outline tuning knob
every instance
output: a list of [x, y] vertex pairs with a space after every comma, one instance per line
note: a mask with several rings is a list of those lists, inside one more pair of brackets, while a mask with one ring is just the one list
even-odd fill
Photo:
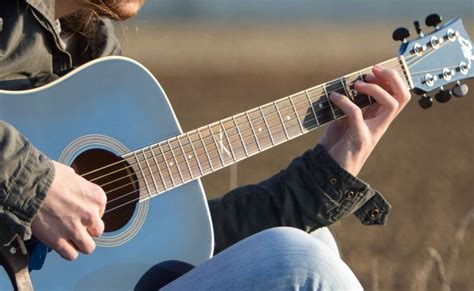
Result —
[[426, 25], [429, 26], [433, 27], [437, 29], [440, 23], [442, 23], [443, 19], [439, 14], [431, 14], [426, 17], [425, 22]]
[[406, 40], [410, 35], [410, 33], [408, 29], [403, 27], [400, 27], [395, 30], [392, 35], [393, 40], [398, 41], [406, 42]]
[[445, 103], [449, 101], [450, 100], [452, 95], [450, 90], [445, 90], [441, 89], [435, 96], [435, 98], [438, 102], [443, 103]]
[[433, 101], [432, 97], [428, 96], [425, 93], [418, 101], [419, 104], [421, 108], [426, 109], [430, 108], [432, 106], [433, 102]]
[[455, 85], [452, 90], [453, 95], [457, 97], [463, 97], [467, 95], [469, 87], [465, 84], [461, 84], [459, 83]]
[[414, 21], [414, 23], [415, 29], [417, 33], [420, 37], [424, 37], [424, 35], [422, 31], [421, 26], [419, 22], [420, 21]]

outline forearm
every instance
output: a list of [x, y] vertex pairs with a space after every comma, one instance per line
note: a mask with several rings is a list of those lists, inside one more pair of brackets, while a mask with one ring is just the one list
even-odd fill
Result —
[[28, 239], [31, 235], [30, 225], [33, 217], [38, 210], [54, 177], [54, 170], [49, 159], [38, 150], [29, 142], [14, 128], [10, 125], [4, 122], [0, 122], [0, 219], [2, 222], [0, 225], [0, 243], [4, 244], [10, 241], [13, 235], [18, 235], [23, 239]]
[[[211, 214], [213, 220], [216, 246], [216, 253], [240, 240], [264, 229], [279, 226], [291, 226], [307, 231], [332, 224], [341, 218], [354, 212], [362, 206], [363, 211], [359, 212], [358, 217], [367, 224], [375, 223], [380, 224], [384, 222], [388, 213], [389, 207], [385, 200], [364, 182], [352, 176], [344, 170], [333, 160], [322, 146], [317, 146], [314, 150], [308, 151], [301, 157], [296, 159], [284, 170], [272, 177], [256, 185], [243, 186], [228, 193], [221, 198], [209, 202]], [[372, 218], [366, 214], [375, 207], [379, 207], [379, 214]], [[371, 199], [379, 203], [365, 205]]]

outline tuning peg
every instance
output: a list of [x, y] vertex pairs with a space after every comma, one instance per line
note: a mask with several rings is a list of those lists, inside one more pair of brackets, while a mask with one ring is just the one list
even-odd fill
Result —
[[422, 31], [421, 26], [419, 22], [420, 21], [414, 21], [414, 23], [415, 29], [417, 33], [420, 37], [424, 37], [424, 35]]
[[451, 98], [452, 94], [450, 90], [445, 90], [442, 88], [435, 96], [435, 98], [438, 102], [443, 103], [444, 103], [448, 102]]
[[433, 101], [432, 97], [428, 96], [425, 93], [418, 101], [419, 105], [424, 109], [427, 109], [431, 107], [433, 103]]
[[408, 29], [403, 27], [400, 27], [395, 30], [392, 35], [393, 40], [398, 41], [406, 42], [406, 40], [410, 35], [410, 33]]
[[439, 24], [442, 23], [443, 19], [439, 14], [431, 14], [427, 16], [425, 20], [425, 24], [434, 28], [437, 29], [439, 28]]
[[459, 83], [455, 85], [452, 90], [453, 95], [457, 97], [463, 97], [467, 95], [469, 87], [465, 84], [461, 84]]

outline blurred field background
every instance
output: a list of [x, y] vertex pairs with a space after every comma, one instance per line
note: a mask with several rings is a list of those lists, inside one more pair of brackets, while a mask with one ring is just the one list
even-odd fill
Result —
[[[149, 0], [139, 17], [116, 27], [126, 55], [139, 60], [154, 73], [167, 93], [184, 130], [186, 131], [321, 83], [339, 76], [396, 56], [399, 44], [391, 40], [392, 30], [399, 26], [407, 26], [415, 36], [412, 21], [417, 19], [424, 23], [425, 16], [433, 12], [441, 13], [446, 20], [458, 16], [463, 17], [468, 32], [474, 38], [473, 1], [367, 1], [291, 1], [279, 0], [269, 1], [225, 0], [219, 1]], [[385, 227], [369, 227], [361, 225], [354, 217], [347, 218], [331, 227], [339, 244], [343, 258], [353, 270], [367, 290], [474, 290], [474, 207], [472, 186], [474, 175], [474, 134], [473, 129], [474, 85], [472, 81], [469, 95], [461, 99], [455, 98], [446, 104], [435, 103], [430, 110], [422, 110], [418, 105], [416, 96], [386, 134], [365, 166], [360, 177], [382, 192], [394, 207]], [[282, 169], [295, 157], [316, 144], [323, 133], [319, 130], [238, 164], [236, 185], [259, 182]], [[235, 185], [228, 168], [203, 179], [208, 197], [219, 197]]]

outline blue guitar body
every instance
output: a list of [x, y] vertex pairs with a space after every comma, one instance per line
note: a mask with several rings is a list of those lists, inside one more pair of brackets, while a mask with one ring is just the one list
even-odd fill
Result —
[[[102, 149], [120, 156], [181, 133], [181, 128], [162, 88], [149, 71], [135, 61], [119, 57], [108, 57], [89, 63], [58, 81], [37, 89], [18, 92], [0, 91], [0, 119], [12, 124], [49, 157], [69, 165], [82, 153], [92, 149]], [[97, 248], [93, 255], [82, 255], [74, 262], [65, 261], [53, 250], [44, 257], [44, 247], [37, 247], [31, 255], [34, 261], [30, 262], [30, 274], [35, 290], [131, 290], [143, 274], [157, 263], [168, 260], [179, 260], [196, 265], [211, 257], [213, 250], [213, 236], [211, 220], [204, 191], [199, 178], [154, 198], [137, 203], [128, 221], [118, 229], [104, 233], [102, 237], [96, 240]], [[0, 274], [0, 290], [11, 290], [11, 283], [6, 274]]]
[[[133, 198], [126, 203], [116, 203], [122, 209], [104, 217], [106, 230], [103, 236], [96, 239], [97, 250], [91, 255], [82, 255], [74, 262], [65, 261], [54, 252], [48, 252], [40, 242], [32, 249], [29, 263], [31, 279], [36, 290], [131, 290], [145, 272], [158, 263], [168, 260], [179, 260], [196, 265], [210, 258], [213, 252], [213, 236], [211, 219], [203, 188], [198, 178], [343, 117], [343, 113], [331, 104], [328, 91], [337, 91], [350, 97], [361, 108], [373, 103], [370, 97], [353, 90], [355, 82], [371, 71], [370, 67], [206, 126], [173, 139], [182, 132], [165, 94], [158, 83], [146, 69], [135, 61], [119, 57], [108, 57], [85, 65], [61, 79], [41, 88], [22, 92], [0, 91], [0, 119], [11, 123], [38, 147], [51, 158], [72, 166], [81, 174], [112, 164], [108, 160], [125, 156], [132, 151], [136, 161], [126, 159], [125, 171], [130, 180], [121, 196], [107, 196], [110, 202], [124, 196]], [[461, 97], [467, 95], [468, 87], [460, 81], [474, 77], [474, 47], [459, 18], [455, 19], [418, 38], [407, 42], [404, 30], [397, 30], [393, 38], [403, 41], [399, 56], [382, 64], [397, 71], [411, 90], [422, 96], [418, 103], [424, 108], [429, 108], [434, 101], [425, 94], [441, 89], [434, 97], [441, 102], [447, 102], [451, 96]], [[161, 141], [168, 150], [161, 150], [161, 161], [157, 161], [152, 147], [146, 147]], [[0, 290], [8, 290], [12, 287], [7, 275], [0, 273]], [[161, 169], [170, 173], [158, 183], [153, 179], [156, 174], [162, 176]], [[5, 249], [0, 247], [0, 258], [13, 257]], [[107, 187], [114, 187], [114, 176], [107, 175], [110, 180]]]

